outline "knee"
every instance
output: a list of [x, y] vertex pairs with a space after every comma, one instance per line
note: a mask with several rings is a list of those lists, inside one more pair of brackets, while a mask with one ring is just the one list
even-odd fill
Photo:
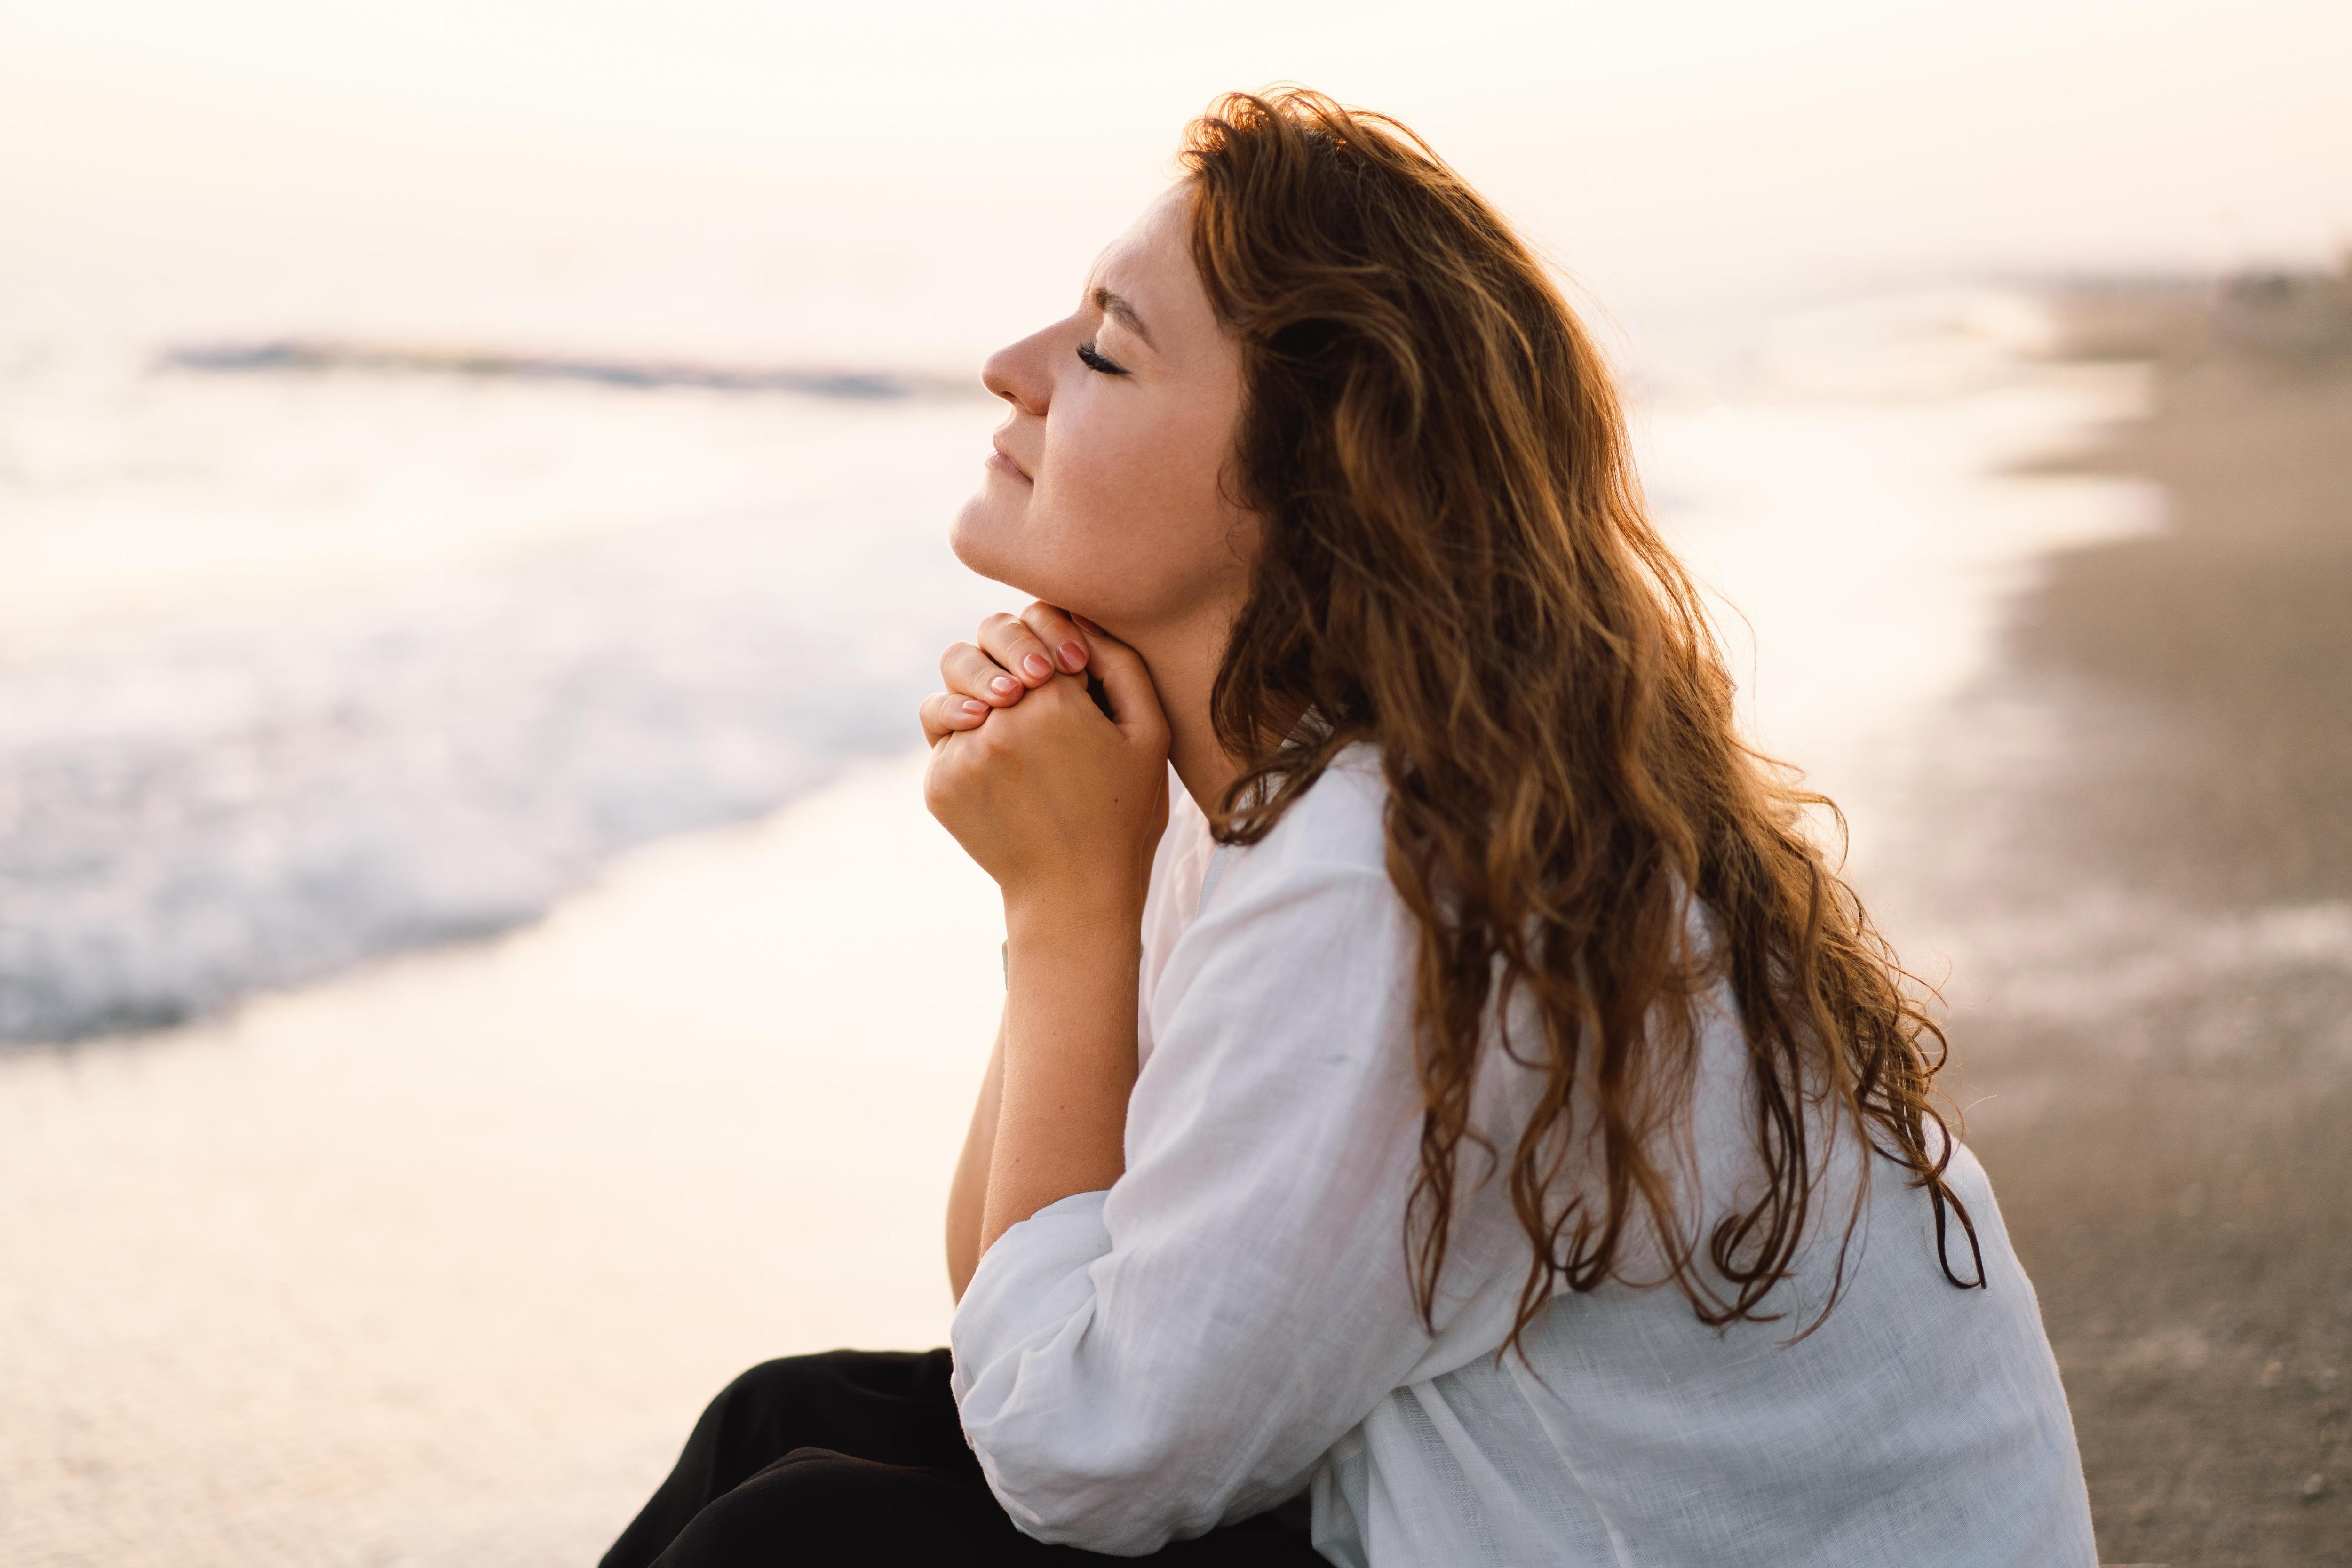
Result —
[[[710, 1413], [735, 1437], [764, 1430], [788, 1435], [805, 1427], [812, 1414], [831, 1410], [838, 1401], [844, 1380], [840, 1352], [768, 1360], [745, 1371], [730, 1383], [711, 1403]], [[785, 1442], [788, 1447], [810, 1440], [809, 1436]], [[772, 1459], [783, 1449], [771, 1448], [766, 1458]]]
[[918, 1384], [932, 1379], [944, 1385], [948, 1365], [946, 1351], [925, 1352], [837, 1350], [777, 1359], [760, 1363], [739, 1374], [721, 1396], [737, 1396], [748, 1403], [772, 1402], [847, 1391], [903, 1396]]
[[827, 1407], [828, 1379], [818, 1357], [793, 1357], [761, 1363], [740, 1373], [709, 1402], [697, 1423], [680, 1461], [680, 1471], [691, 1469], [699, 1477], [696, 1489], [711, 1500], [739, 1485], [790, 1450], [825, 1438], [823, 1413]]

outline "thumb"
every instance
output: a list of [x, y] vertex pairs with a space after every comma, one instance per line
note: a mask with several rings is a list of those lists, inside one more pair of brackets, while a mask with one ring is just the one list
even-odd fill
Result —
[[1147, 666], [1132, 648], [1088, 621], [1082, 624], [1088, 644], [1088, 669], [1101, 681], [1114, 723], [1132, 742], [1151, 745], [1164, 753], [1169, 744], [1169, 728]]

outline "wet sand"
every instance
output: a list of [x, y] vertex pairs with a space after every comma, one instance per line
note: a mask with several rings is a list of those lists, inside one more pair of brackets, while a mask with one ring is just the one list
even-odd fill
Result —
[[2070, 1392], [2105, 1562], [2190, 1565], [2352, 1563], [2352, 358], [2327, 326], [2332, 307], [2352, 326], [2352, 289], [2308, 286], [2287, 320], [2277, 288], [2209, 303], [2185, 293], [2083, 298], [2081, 350], [2158, 354], [2154, 411], [2053, 468], [2149, 479], [2164, 487], [2169, 520], [2160, 534], [2062, 552], [2015, 605], [2001, 668], [1959, 703], [1923, 774], [1915, 840], [1886, 878], [1893, 903], [1951, 957], [1957, 1094], [2037, 1289]]

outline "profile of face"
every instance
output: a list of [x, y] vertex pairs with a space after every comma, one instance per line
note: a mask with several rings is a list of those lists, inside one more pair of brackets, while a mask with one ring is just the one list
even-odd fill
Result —
[[978, 489], [956, 519], [950, 539], [957, 556], [977, 573], [1084, 616], [1131, 643], [1187, 625], [1227, 626], [1244, 597], [1256, 534], [1251, 518], [1227, 500], [1223, 483], [1243, 392], [1238, 345], [1218, 321], [1189, 252], [1192, 192], [1181, 184], [1154, 204], [1095, 264], [1074, 313], [994, 353], [983, 368], [983, 384], [1010, 405]]

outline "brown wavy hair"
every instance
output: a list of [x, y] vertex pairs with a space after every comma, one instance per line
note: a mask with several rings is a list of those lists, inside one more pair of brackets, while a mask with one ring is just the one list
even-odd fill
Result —
[[[1420, 1310], [1430, 1319], [1464, 1183], [1465, 1142], [1500, 1169], [1532, 1250], [1512, 1344], [1558, 1289], [1674, 1282], [1708, 1324], [1759, 1320], [1806, 1238], [1831, 1142], [1841, 1121], [1931, 1196], [1944, 1273], [1958, 1287], [1984, 1282], [1973, 1223], [1944, 1177], [1953, 1142], [1931, 1098], [1947, 1047], [1926, 999], [1805, 829], [1808, 808], [1835, 809], [1738, 738], [1730, 679], [1691, 580], [1647, 520], [1611, 373], [1545, 268], [1499, 215], [1401, 122], [1297, 88], [1225, 96], [1189, 127], [1180, 158], [1195, 195], [1190, 249], [1217, 314], [1242, 346], [1245, 384], [1230, 486], [1263, 525], [1261, 554], [1213, 691], [1216, 733], [1244, 763], [1216, 824], [1225, 842], [1259, 840], [1351, 742], [1375, 742], [1387, 782], [1387, 870], [1416, 924], [1416, 1065], [1425, 1109], [1406, 1240]], [[1678, 1208], [1673, 1146], [1696, 1079], [1698, 999], [1727, 979], [1746, 1031], [1761, 1197], [1707, 1224]], [[1541, 1084], [1538, 1107], [1507, 1149], [1473, 1127], [1473, 1091], [1498, 1019], [1530, 1018], [1503, 1043]], [[1632, 1238], [1645, 1225], [1669, 1273], [1631, 1280]], [[1945, 1251], [1947, 1210], [1960, 1220], [1977, 1267], [1963, 1281]], [[1858, 1189], [1822, 1314], [1836, 1302], [1863, 1198]], [[1712, 940], [1691, 939], [1694, 898]]]

